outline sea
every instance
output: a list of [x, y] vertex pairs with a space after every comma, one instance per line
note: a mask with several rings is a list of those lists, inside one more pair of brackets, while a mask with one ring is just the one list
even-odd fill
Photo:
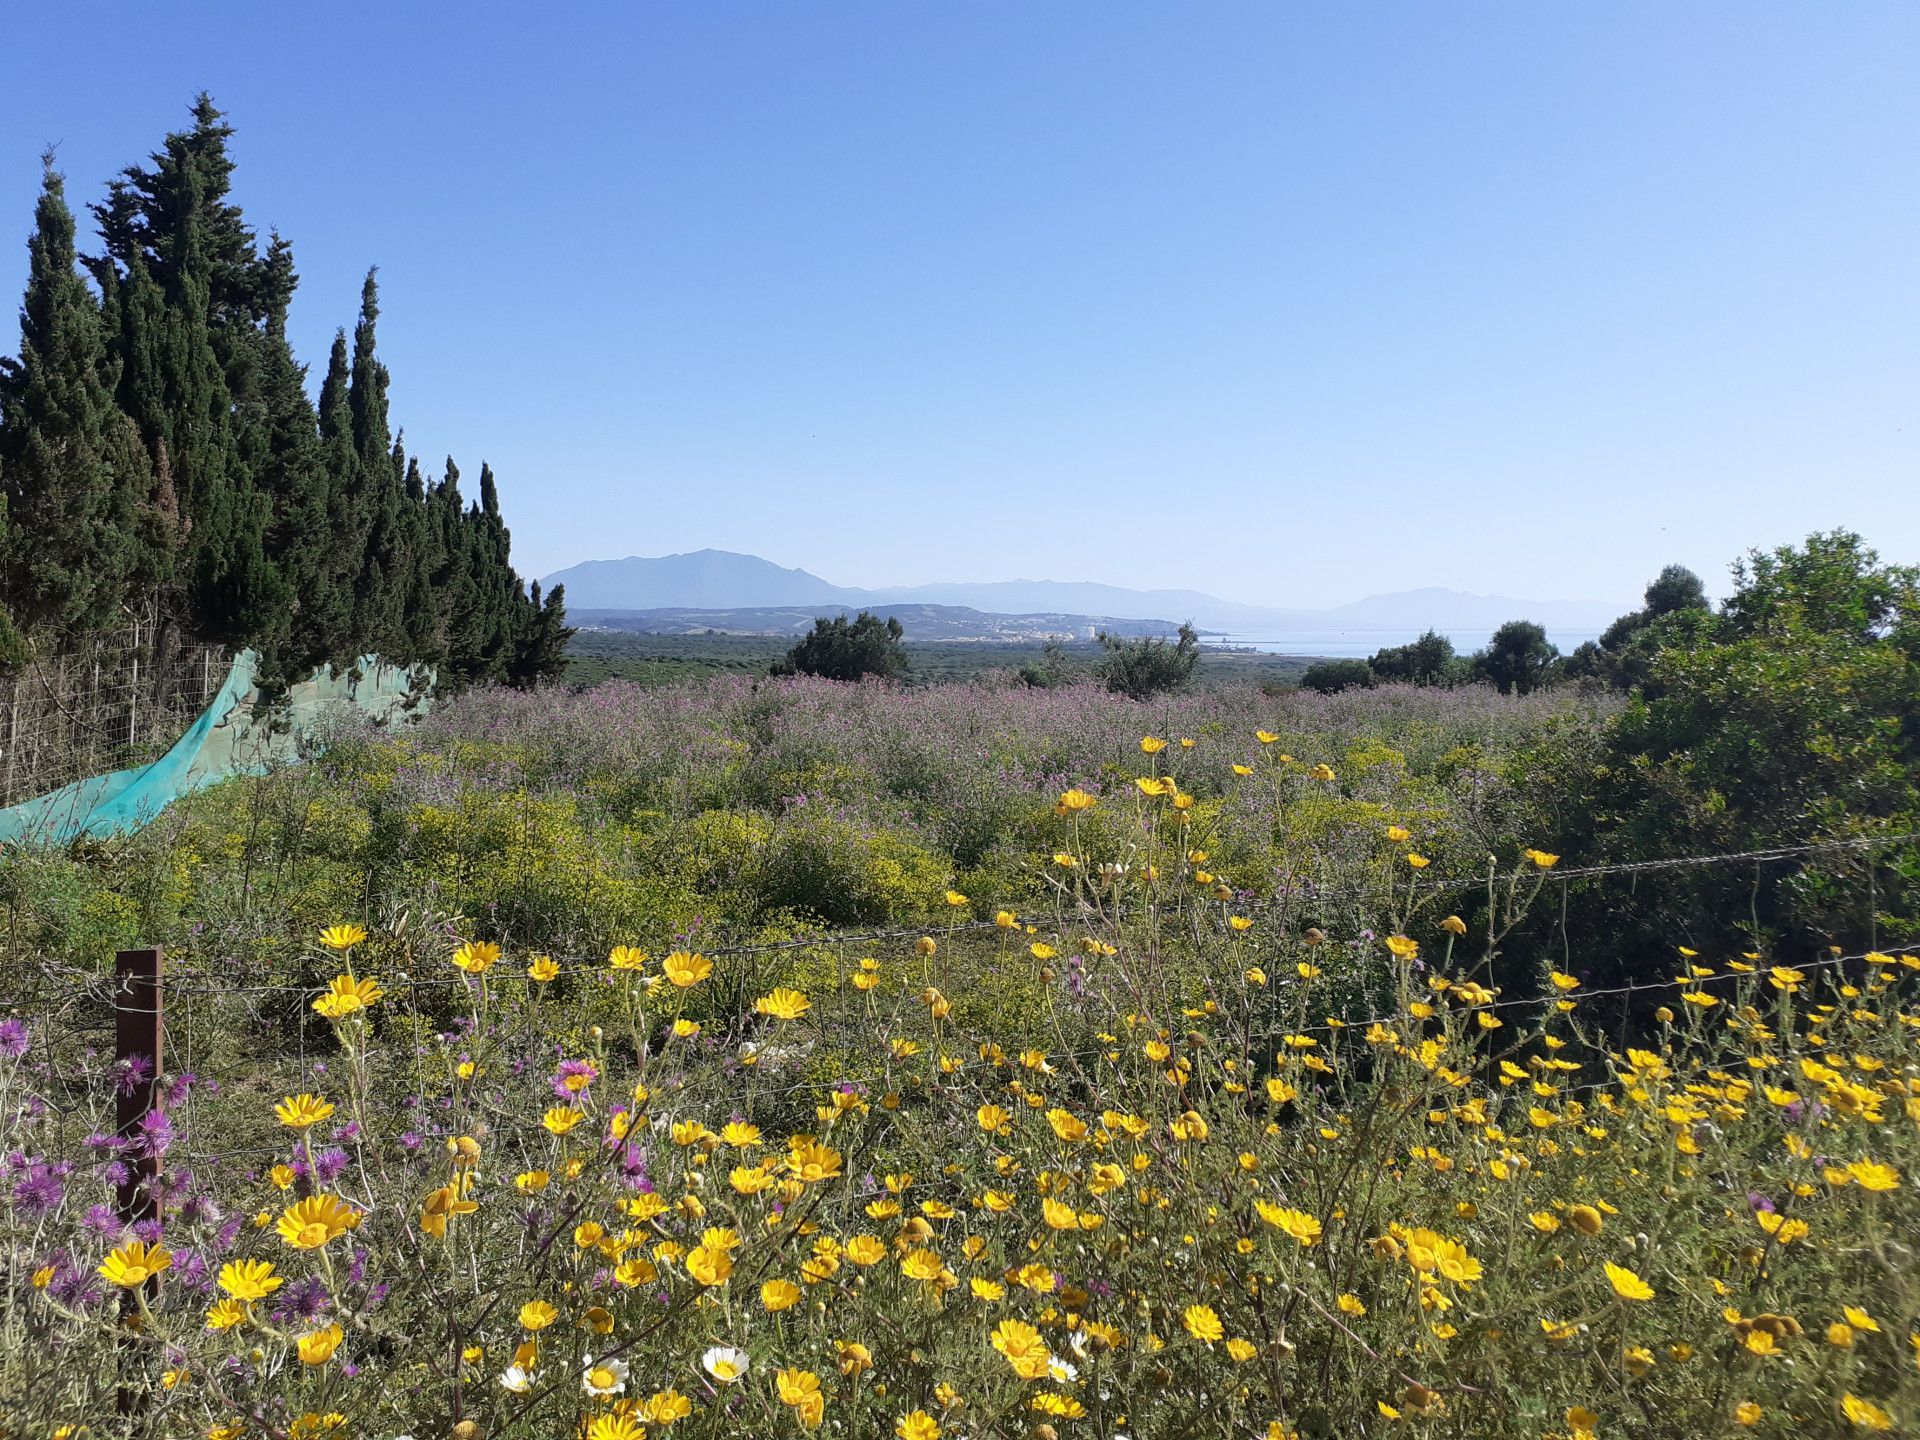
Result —
[[[1228, 632], [1224, 634], [1203, 634], [1203, 643], [1216, 646], [1230, 646], [1274, 654], [1342, 658], [1368, 658], [1381, 649], [1408, 644], [1419, 638], [1425, 629], [1304, 629], [1279, 632]], [[1457, 654], [1469, 655], [1487, 645], [1493, 630], [1458, 629], [1445, 632], [1452, 641]], [[1548, 639], [1565, 655], [1586, 641], [1599, 639], [1599, 631], [1548, 629]]]

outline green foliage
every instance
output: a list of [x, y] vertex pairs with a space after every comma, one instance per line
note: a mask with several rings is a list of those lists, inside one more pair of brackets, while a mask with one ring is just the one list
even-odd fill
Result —
[[884, 621], [864, 609], [850, 624], [845, 615], [816, 619], [814, 629], [795, 644], [771, 672], [776, 675], [806, 674], [839, 681], [857, 680], [870, 676], [885, 680], [904, 679], [910, 665], [902, 642], [903, 628], [897, 616]]
[[[1665, 642], [1650, 658], [1649, 678], [1608, 730], [1603, 753], [1584, 782], [1576, 771], [1559, 845], [1613, 857], [1642, 857], [1780, 846], [1920, 830], [1920, 585], [1914, 567], [1884, 565], [1854, 534], [1812, 535], [1804, 545], [1753, 554], [1734, 568], [1736, 588], [1720, 617], [1676, 611], [1646, 628]], [[1866, 850], [1841, 850], [1771, 862], [1746, 875], [1721, 870], [1650, 877], [1628, 924], [1617, 924], [1607, 949], [1628, 953], [1650, 944], [1664, 917], [1717, 915], [1727, 933], [1686, 932], [1695, 948], [1724, 939], [1745, 949], [1827, 939], [1862, 929], [1909, 934], [1920, 889], [1920, 849], [1909, 842]]]
[[1300, 686], [1326, 694], [1333, 694], [1348, 689], [1367, 688], [1375, 684], [1375, 674], [1368, 661], [1357, 659], [1332, 659], [1314, 663], [1301, 677]]
[[199, 96], [188, 128], [169, 135], [149, 165], [126, 168], [94, 209], [104, 253], [84, 260], [101, 292], [98, 302], [82, 280], [62, 178], [48, 164], [36, 218], [19, 358], [0, 365], [0, 470], [15, 540], [0, 559], [0, 601], [27, 636], [118, 626], [127, 611], [204, 640], [259, 649], [268, 686], [283, 685], [327, 661], [345, 667], [372, 650], [394, 663], [433, 663], [448, 687], [501, 679], [534, 685], [564, 667], [566, 626], [559, 601], [532, 599], [513, 569], [491, 473], [483, 470], [480, 504], [462, 511], [457, 494], [432, 496], [390, 433], [387, 369], [376, 354], [377, 286], [369, 273], [351, 346], [338, 336], [315, 410], [286, 337], [286, 313], [297, 284], [290, 246], [274, 235], [263, 250], [231, 195], [230, 127], [208, 97]]
[[1653, 661], [1663, 649], [1702, 638], [1715, 623], [1701, 582], [1693, 572], [1679, 565], [1669, 565], [1645, 588], [1643, 608], [1617, 618], [1597, 641], [1584, 642], [1563, 663], [1562, 672], [1567, 678], [1600, 683], [1622, 692], [1646, 687], [1652, 681]]
[[151, 467], [113, 401], [118, 366], [110, 355], [99, 307], [76, 270], [75, 224], [65, 199], [64, 179], [43, 156], [43, 181], [29, 253], [29, 279], [21, 311], [20, 358], [0, 362], [0, 480], [13, 539], [0, 553], [0, 598], [23, 626], [75, 630], [110, 624], [132, 594], [137, 565], [135, 511], [147, 501]]
[[565, 624], [564, 585], [557, 585], [543, 599], [539, 583], [532, 585], [529, 611], [523, 618], [523, 630], [505, 665], [504, 679], [519, 688], [530, 688], [560, 680], [568, 668], [568, 646], [577, 631]]
[[[729, 673], [765, 676], [791, 645], [773, 634], [667, 633], [594, 628], [578, 631], [568, 643], [567, 684], [585, 688], [607, 679], [622, 679], [655, 686]], [[963, 684], [1007, 676], [1031, 688], [1068, 688], [1086, 681], [1101, 652], [1093, 642], [1051, 642], [1039, 647], [1024, 641], [916, 641], [905, 639], [910, 665], [907, 683], [917, 686]], [[1195, 688], [1213, 688], [1255, 682], [1291, 690], [1308, 662], [1300, 658], [1244, 650], [1208, 648], [1201, 653], [1194, 675]], [[1058, 666], [1050, 657], [1050, 649], [1059, 652]]]
[[950, 872], [950, 865], [911, 840], [889, 831], [872, 829], [810, 808], [788, 814], [774, 828], [750, 873], [749, 882], [757, 912], [801, 911], [827, 924], [852, 925], [910, 920], [926, 915]]
[[1484, 649], [1476, 653], [1473, 663], [1475, 677], [1492, 684], [1503, 694], [1528, 694], [1548, 682], [1559, 652], [1548, 640], [1543, 627], [1533, 621], [1508, 621], [1497, 629]]
[[1661, 651], [1653, 666], [1660, 694], [1640, 698], [1617, 723], [1617, 752], [1622, 761], [1644, 764], [1692, 799], [1688, 816], [1660, 807], [1662, 822], [1693, 828], [1711, 816], [1714, 828], [1770, 839], [1832, 828], [1846, 821], [1913, 813], [1920, 776], [1920, 718], [1912, 699], [1920, 690], [1920, 570], [1884, 565], [1853, 535], [1815, 535], [1804, 546], [1754, 554], [1735, 570], [1737, 588], [1725, 607], [1719, 631]]
[[1192, 680], [1199, 657], [1199, 636], [1190, 623], [1181, 623], [1175, 643], [1170, 645], [1163, 636], [1146, 636], [1129, 638], [1100, 633], [1096, 638], [1105, 653], [1095, 670], [1110, 691], [1140, 701], [1185, 689]]
[[1430, 629], [1408, 645], [1380, 649], [1368, 663], [1375, 677], [1381, 681], [1395, 681], [1429, 686], [1447, 683], [1455, 671], [1455, 651], [1450, 639]]
[[1022, 665], [1017, 672], [1022, 683], [1035, 688], [1051, 689], [1073, 683], [1077, 677], [1075, 669], [1064, 648], [1058, 641], [1050, 640], [1045, 642], [1040, 660]]
[[1684, 610], [1704, 610], [1710, 606], [1700, 578], [1686, 567], [1675, 564], [1664, 567], [1660, 575], [1648, 584], [1644, 593], [1645, 614], [1654, 619]]

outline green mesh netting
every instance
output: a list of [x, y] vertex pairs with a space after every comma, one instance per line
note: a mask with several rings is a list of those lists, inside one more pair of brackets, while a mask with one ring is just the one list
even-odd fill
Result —
[[273, 763], [293, 759], [312, 747], [345, 714], [356, 713], [383, 721], [423, 709], [431, 674], [364, 656], [357, 669], [336, 675], [329, 666], [291, 688], [283, 705], [256, 710], [256, 653], [240, 651], [214, 701], [164, 755], [145, 765], [84, 779], [0, 811], [0, 843], [58, 846], [82, 837], [130, 833], [147, 823], [178, 798], [235, 775], [260, 773]]

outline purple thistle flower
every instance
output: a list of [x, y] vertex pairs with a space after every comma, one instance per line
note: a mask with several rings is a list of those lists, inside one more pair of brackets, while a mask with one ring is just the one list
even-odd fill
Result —
[[50, 1284], [49, 1291], [60, 1302], [74, 1308], [85, 1308], [99, 1303], [103, 1295], [102, 1287], [98, 1279], [91, 1271], [72, 1268], [63, 1264]]
[[154, 1065], [150, 1057], [133, 1055], [120, 1062], [117, 1067], [116, 1090], [120, 1095], [132, 1095], [153, 1077]]
[[175, 1283], [194, 1293], [208, 1293], [212, 1287], [212, 1279], [206, 1258], [198, 1250], [190, 1249], [176, 1253], [170, 1274]]
[[14, 1017], [0, 1020], [0, 1059], [15, 1060], [24, 1055], [29, 1047], [29, 1037], [24, 1021]]
[[112, 1209], [103, 1204], [96, 1204], [88, 1208], [82, 1219], [82, 1227], [103, 1237], [116, 1236], [120, 1230], [120, 1221]]
[[174, 1140], [173, 1123], [163, 1110], [155, 1109], [143, 1114], [138, 1124], [138, 1133], [129, 1139], [126, 1147], [127, 1153], [140, 1157], [158, 1159], [164, 1156]]
[[16, 1183], [13, 1193], [14, 1201], [26, 1217], [36, 1219], [57, 1209], [64, 1199], [65, 1191], [60, 1176], [53, 1167], [41, 1162], [35, 1162], [29, 1167], [28, 1174]]
[[323, 1282], [316, 1276], [308, 1276], [287, 1286], [272, 1316], [276, 1323], [284, 1324], [293, 1321], [311, 1322], [327, 1311], [331, 1303], [331, 1298]]

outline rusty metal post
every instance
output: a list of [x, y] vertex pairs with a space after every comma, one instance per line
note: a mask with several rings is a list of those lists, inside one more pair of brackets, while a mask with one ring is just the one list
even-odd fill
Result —
[[[117, 1091], [116, 1130], [123, 1142], [139, 1136], [141, 1123], [159, 1101], [164, 1062], [162, 1032], [162, 950], [153, 948], [117, 951], [114, 994], [116, 1015], [115, 1047]], [[122, 1156], [129, 1168], [128, 1178], [118, 1189], [118, 1210], [123, 1223], [133, 1225], [156, 1214], [154, 1184], [160, 1174], [160, 1160], [151, 1153]]]
[[[164, 1058], [162, 1039], [162, 950], [156, 947], [121, 951], [116, 953], [115, 984], [116, 1132], [123, 1145], [140, 1137], [142, 1122], [160, 1102]], [[128, 1168], [127, 1178], [118, 1186], [117, 1207], [121, 1222], [129, 1227], [153, 1218], [158, 1210], [155, 1188], [161, 1170], [159, 1157], [145, 1147], [119, 1157]], [[117, 1390], [117, 1413], [134, 1422], [133, 1434], [146, 1435], [145, 1411], [151, 1391], [144, 1351], [129, 1334], [118, 1339], [120, 1383]], [[122, 1325], [137, 1325], [141, 1304], [131, 1290], [122, 1297]], [[145, 1288], [152, 1295], [156, 1283], [150, 1280]]]

